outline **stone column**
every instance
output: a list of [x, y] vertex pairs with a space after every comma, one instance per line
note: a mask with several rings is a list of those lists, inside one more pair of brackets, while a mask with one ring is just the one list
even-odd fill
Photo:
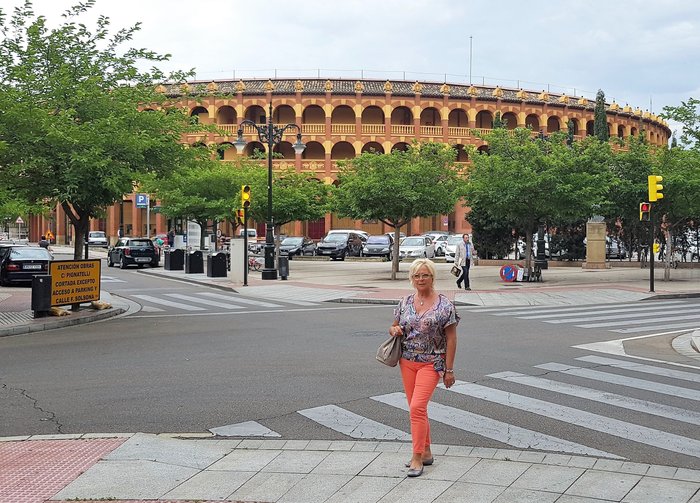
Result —
[[583, 265], [583, 269], [603, 269], [611, 267], [606, 261], [606, 226], [605, 222], [592, 221], [588, 220], [586, 227], [587, 231], [586, 260]]

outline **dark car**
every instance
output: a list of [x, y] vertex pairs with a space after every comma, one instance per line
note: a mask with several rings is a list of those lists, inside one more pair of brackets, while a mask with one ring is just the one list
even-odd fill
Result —
[[388, 260], [391, 260], [392, 254], [393, 240], [391, 236], [387, 234], [383, 234], [381, 235], [372, 235], [368, 237], [363, 247], [362, 252], [364, 256], [372, 257], [377, 256], [382, 257]]
[[107, 263], [108, 267], [113, 267], [116, 263], [123, 269], [130, 265], [136, 265], [140, 268], [147, 264], [153, 267], [158, 267], [159, 263], [159, 252], [150, 238], [141, 238], [125, 237], [119, 239], [113, 247], [109, 248], [107, 256]]
[[360, 256], [362, 251], [362, 247], [364, 243], [364, 239], [360, 235], [353, 232], [334, 232], [326, 235], [322, 241], [317, 245], [316, 254], [320, 256], [328, 256], [332, 259], [337, 259], [344, 260], [346, 256]]
[[295, 256], [299, 256], [308, 255], [313, 256], [316, 252], [316, 245], [309, 237], [294, 236], [290, 236], [283, 239], [280, 244], [279, 252], [281, 256], [289, 256], [290, 260]]
[[52, 254], [45, 248], [22, 245], [2, 245], [0, 248], [0, 285], [7, 285], [14, 282], [30, 282], [35, 275], [44, 275], [49, 273], [49, 264], [53, 258]]

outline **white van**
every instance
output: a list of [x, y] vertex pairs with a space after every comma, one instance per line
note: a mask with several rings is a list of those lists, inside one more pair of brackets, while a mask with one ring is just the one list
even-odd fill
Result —
[[[250, 239], [257, 239], [257, 230], [255, 229], [248, 228], [247, 231], [247, 237]], [[239, 229], [238, 232], [238, 237], [243, 237], [244, 235], [245, 230], [243, 229]]]

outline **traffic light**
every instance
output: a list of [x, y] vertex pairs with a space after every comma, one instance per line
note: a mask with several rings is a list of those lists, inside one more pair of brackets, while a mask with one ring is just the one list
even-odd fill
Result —
[[236, 210], [236, 215], [237, 221], [239, 225], [244, 225], [245, 221], [244, 210], [240, 209], [238, 210]]
[[639, 206], [639, 215], [640, 221], [650, 221], [650, 218], [651, 204], [647, 202], [642, 202]]
[[250, 208], [251, 200], [251, 189], [249, 185], [242, 185], [241, 190], [241, 205], [244, 209], [248, 209]]
[[648, 175], [648, 194], [650, 202], [654, 202], [664, 197], [660, 191], [663, 190], [663, 185], [659, 182], [663, 182], [663, 177], [656, 175]]

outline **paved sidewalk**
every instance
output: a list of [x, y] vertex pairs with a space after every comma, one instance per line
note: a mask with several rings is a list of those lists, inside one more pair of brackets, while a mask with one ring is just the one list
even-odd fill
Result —
[[4, 503], [38, 503], [47, 500], [139, 502], [225, 501], [309, 503], [320, 502], [419, 502], [510, 503], [537, 502], [577, 503], [631, 502], [642, 503], [700, 503], [700, 471], [627, 462], [619, 460], [519, 450], [433, 445], [434, 462], [419, 478], [407, 479], [404, 464], [410, 457], [411, 443], [304, 440], [263, 440], [179, 439], [168, 435], [134, 434], [108, 439], [97, 435], [0, 439], [0, 500]]

